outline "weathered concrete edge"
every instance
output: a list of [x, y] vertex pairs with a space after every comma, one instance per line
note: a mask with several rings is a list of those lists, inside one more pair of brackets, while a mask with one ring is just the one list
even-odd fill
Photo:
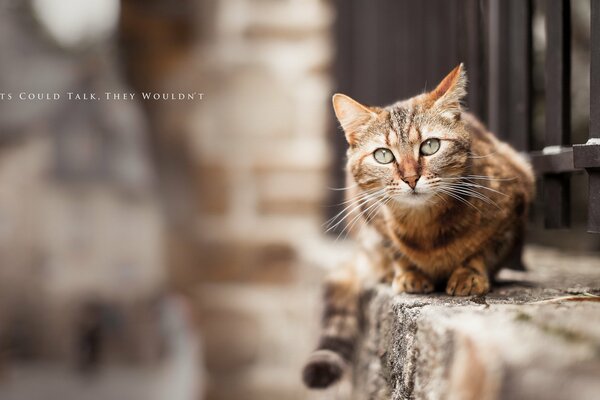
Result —
[[[445, 296], [396, 296], [383, 287], [364, 294], [363, 302], [363, 335], [358, 349], [354, 372], [354, 399], [467, 398], [513, 398], [530, 392], [533, 379], [517, 379], [521, 368], [524, 375], [532, 371], [551, 380], [558, 374], [568, 375], [567, 367], [586, 365], [590, 373], [600, 372], [599, 350], [600, 335], [599, 331], [584, 332], [586, 327], [579, 327], [579, 331], [570, 331], [560, 324], [550, 325], [534, 321], [533, 317], [542, 309], [546, 319], [561, 318], [567, 313], [581, 313], [582, 318], [590, 317], [600, 319], [600, 306], [596, 304], [577, 305], [551, 304], [530, 304], [534, 301], [563, 295], [565, 290], [525, 288], [512, 288], [510, 294], [492, 295], [487, 298], [452, 298]], [[589, 343], [569, 357], [573, 343], [558, 343], [539, 326], [546, 326], [563, 336], [586, 337]], [[536, 359], [545, 349], [539, 344], [546, 342], [562, 350], [548, 355], [543, 365]], [[512, 341], [519, 344], [521, 331], [527, 333], [520, 344], [506, 354], [497, 354], [499, 346], [511, 346]], [[495, 333], [486, 336], [486, 325], [495, 325]], [[478, 366], [465, 375], [465, 365]], [[568, 358], [567, 362], [559, 362], [558, 358]]]

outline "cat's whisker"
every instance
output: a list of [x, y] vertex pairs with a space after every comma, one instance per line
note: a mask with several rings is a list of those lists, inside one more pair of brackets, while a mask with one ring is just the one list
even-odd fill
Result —
[[482, 180], [497, 181], [512, 181], [517, 179], [517, 177], [505, 178], [500, 178], [482, 175], [467, 175], [463, 177], [465, 178], [478, 179]]
[[340, 223], [350, 215], [357, 209], [370, 200], [369, 198], [364, 198], [346, 207], [324, 224], [324, 228], [326, 229], [326, 232], [336, 228]]
[[496, 151], [485, 155], [477, 155], [473, 153], [469, 152], [469, 154], [468, 158], [473, 159], [480, 159], [490, 157], [495, 155], [499, 153]]
[[368, 203], [372, 199], [364, 199], [360, 202], [347, 211], [345, 212], [341, 212], [337, 215], [339, 216], [337, 220], [333, 220], [329, 225], [325, 227], [327, 233], [335, 229], [349, 217], [357, 211], [359, 211], [362, 206]]
[[[377, 192], [369, 195], [362, 199], [355, 205], [353, 204], [347, 207], [341, 212], [336, 215], [336, 218], [346, 212], [345, 216], [337, 221], [334, 225], [328, 226], [326, 232], [328, 232], [334, 229], [350, 216], [357, 210], [360, 210], [362, 206], [366, 204], [370, 201], [377, 198], [383, 191], [385, 189], [381, 189], [381, 192]], [[350, 208], [352, 208], [348, 211], [345, 211]], [[331, 223], [335, 222], [335, 220]]]
[[447, 185], [442, 185], [443, 188], [451, 191], [458, 194], [462, 194], [476, 198], [486, 203], [494, 206], [500, 209], [499, 205], [491, 199], [481, 193], [471, 189], [463, 187], [459, 185], [454, 185], [456, 186], [445, 184]]
[[337, 188], [333, 187], [328, 187], [329, 190], [336, 191], [342, 191], [354, 188], [358, 186], [358, 183], [356, 183], [354, 184], [349, 186]]
[[[367, 214], [365, 217], [363, 213], [364, 218], [362, 218], [362, 225], [361, 227], [371, 222], [382, 208], [392, 200], [392, 197], [386, 196], [384, 196], [384, 197], [377, 200], [376, 205], [371, 211], [367, 210], [365, 210], [365, 214]], [[349, 233], [352, 228], [351, 226], [347, 233]]]
[[446, 199], [438, 193], [434, 191], [433, 194], [443, 201], [447, 204], [448, 204], [448, 200]]
[[439, 177], [436, 179], [447, 181], [447, 180], [466, 181], [474, 180], [495, 181], [513, 181], [517, 179], [517, 177], [507, 178], [502, 178], [486, 176], [481, 176], [465, 175], [465, 176], [443, 177]]
[[463, 189], [451, 189], [454, 190], [456, 194], [457, 193], [466, 195], [480, 200], [487, 204], [488, 204], [495, 207], [499, 209], [501, 209], [501, 208], [497, 203], [485, 196], [477, 192], [470, 191]]
[[358, 194], [339, 203], [329, 206], [331, 207], [342, 206], [347, 205], [363, 198], [367, 195], [372, 194], [381, 189], [372, 189]]
[[[463, 192], [466, 194], [474, 195], [472, 196], [479, 198], [496, 206], [498, 206], [497, 203], [483, 193], [479, 192], [472, 188], [461, 184], [450, 184], [446, 183], [441, 186], [455, 190]], [[497, 192], [499, 194], [505, 194]]]
[[391, 197], [384, 197], [383, 200], [380, 201], [380, 206], [368, 215], [367, 214], [366, 222], [368, 223], [372, 221], [375, 217], [375, 216], [379, 211], [382, 207], [389, 203], [392, 199]]
[[378, 206], [380, 204], [381, 200], [382, 199], [376, 199], [376, 201], [372, 204], [368, 206], [365, 210], [361, 210], [351, 221], [347, 223], [336, 239], [337, 240], [339, 239], [344, 232], [346, 232], [346, 238], [348, 234], [349, 234], [356, 222], [357, 221], [362, 217], [370, 210], [374, 207]]
[[382, 200], [381, 198], [378, 198], [374, 203], [365, 209], [360, 212], [354, 219], [347, 224], [348, 228], [349, 231], [351, 228], [361, 216], [364, 217], [369, 214], [369, 210], [371, 210], [380, 204], [381, 204]]
[[500, 178], [485, 176], [477, 176], [465, 175], [467, 176], [445, 177], [440, 177], [436, 179], [441, 180], [463, 180], [461, 181], [473, 179], [476, 180], [499, 181], [512, 181], [517, 179], [516, 177], [508, 178]]
[[480, 213], [481, 215], [482, 211], [482, 210], [470, 202], [461, 197], [457, 194], [450, 192], [442, 190], [442, 192], [460, 202], [474, 209]]
[[[383, 199], [378, 201], [378, 207], [376, 207], [371, 211], [370, 211], [366, 217], [361, 220], [362, 224], [359, 229], [361, 229], [368, 225], [375, 217], [380, 210], [392, 200], [392, 198], [390, 197], [384, 197]], [[347, 237], [350, 232], [352, 228], [351, 226], [346, 233], [345, 239]]]
[[334, 222], [340, 216], [348, 210], [353, 207], [359, 204], [364, 200], [375, 194], [379, 191], [383, 191], [385, 189], [379, 189], [377, 190], [364, 192], [347, 201], [341, 204], [351, 203], [348, 205], [334, 216], [322, 225], [327, 227]]
[[477, 207], [459, 195], [448, 190], [444, 188], [438, 187], [436, 189], [445, 194], [464, 204], [473, 208], [479, 212], [479, 214], [483, 212]]
[[510, 197], [508, 194], [500, 192], [500, 191], [481, 185], [475, 183], [469, 182], [464, 182], [461, 184], [468, 186], [468, 187], [479, 188], [487, 190], [506, 197]]
[[351, 203], [345, 207], [335, 215], [328, 220], [323, 223], [322, 226], [327, 228], [336, 221], [337, 218], [341, 216], [348, 210], [363, 201], [366, 196], [362, 197], [364, 198], [353, 199], [349, 202]]
[[[442, 181], [441, 186], [443, 186], [461, 189], [465, 190], [469, 190], [484, 195], [480, 192], [476, 191], [477, 188], [490, 189], [483, 186], [475, 185], [476, 184], [470, 185], [466, 184], [463, 182], [459, 183], [453, 182], [443, 182]], [[495, 189], [490, 190], [497, 194], [506, 196], [505, 194], [494, 190]]]
[[444, 182], [444, 179], [441, 179], [444, 185], [450, 185], [455, 186], [466, 191], [475, 191], [477, 195], [482, 196], [493, 203], [497, 207], [499, 207], [498, 204], [488, 197], [482, 193], [474, 190], [477, 189], [483, 189], [506, 197], [510, 197], [510, 196], [497, 190], [473, 182], [467, 181], [469, 182], [462, 181], [448, 182]]
[[382, 189], [375, 188], [373, 189], [366, 190], [349, 199], [346, 200], [336, 205], [342, 205], [347, 204], [366, 195], [374, 193]]

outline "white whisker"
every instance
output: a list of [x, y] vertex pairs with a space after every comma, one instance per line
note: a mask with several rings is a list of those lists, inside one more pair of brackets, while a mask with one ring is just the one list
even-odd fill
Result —
[[[360, 229], [361, 229], [366, 225], [370, 223], [375, 216], [381, 209], [384, 206], [391, 201], [392, 197], [385, 197], [382, 199], [378, 199], [374, 205], [377, 206], [370, 211], [368, 209], [364, 211], [361, 215], [357, 216], [351, 225], [348, 225], [344, 239], [349, 235], [353, 228], [356, 223], [361, 222]], [[357, 217], [363, 216], [364, 217], [361, 219]], [[363, 214], [367, 214], [366, 216]]]
[[358, 186], [358, 183], [356, 183], [354, 184], [349, 186], [337, 188], [333, 187], [328, 187], [329, 190], [336, 191], [342, 191], [354, 188]]
[[377, 190], [366, 191], [357, 195], [352, 198], [341, 203], [339, 205], [349, 204], [337, 214], [324, 223], [323, 225], [327, 225], [334, 220], [341, 214], [361, 201], [369, 196], [374, 194], [378, 191], [382, 190], [384, 189], [375, 189]]
[[469, 152], [470, 156], [469, 154], [468, 158], [473, 159], [477, 159], [486, 158], [498, 154], [498, 152], [496, 151], [485, 155], [477, 155], [473, 153]]
[[[497, 203], [487, 196], [482, 193], [477, 191], [471, 187], [467, 186], [463, 184], [455, 183], [443, 183], [441, 186], [447, 189], [474, 197], [479, 199], [487, 203], [495, 206], [498, 208], [500, 208]], [[492, 189], [489, 190], [493, 190], [492, 191], [506, 196], [505, 194], [498, 192]], [[486, 188], [485, 186], [481, 188]]]
[[374, 193], [381, 189], [373, 188], [375, 189], [366, 190], [353, 197], [335, 205], [342, 205], [347, 204], [366, 195]]
[[365, 214], [374, 207], [380, 204], [380, 199], [376, 199], [376, 201], [372, 204], [368, 206], [365, 210], [361, 210], [350, 222], [348, 222], [338, 237], [346, 231], [349, 233], [351, 231], [352, 227], [360, 217], [364, 217]]
[[470, 190], [469, 189], [457, 188], [446, 187], [445, 189], [452, 191], [455, 193], [462, 194], [478, 199], [486, 203], [487, 204], [492, 205], [498, 208], [498, 210], [502, 208], [495, 202], [486, 196], [482, 195], [481, 193]]
[[479, 214], [483, 212], [477, 207], [465, 199], [463, 199], [460, 195], [448, 190], [444, 188], [436, 187], [436, 189], [445, 194], [455, 199], [456, 200], [461, 202], [473, 208], [479, 212]]
[[[382, 194], [385, 189], [381, 189], [373, 193], [369, 193], [355, 203], [351, 204], [345, 208], [335, 216], [327, 223], [326, 228], [327, 228], [326, 233], [334, 229], [350, 216], [357, 210], [360, 210], [361, 207]], [[336, 218], [337, 219], [345, 213], [346, 214], [336, 222]]]

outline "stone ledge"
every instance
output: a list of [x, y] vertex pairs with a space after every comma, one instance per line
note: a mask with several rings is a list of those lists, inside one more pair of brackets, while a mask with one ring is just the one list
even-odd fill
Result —
[[394, 295], [388, 287], [380, 287], [363, 295], [363, 335], [359, 343], [353, 377], [355, 399], [479, 399], [597, 399], [600, 392], [600, 303], [595, 295], [600, 295], [600, 260], [596, 257], [571, 256], [541, 249], [527, 249], [526, 258], [531, 269], [524, 273], [503, 271], [493, 292], [484, 297], [456, 298], [440, 294], [431, 296]]

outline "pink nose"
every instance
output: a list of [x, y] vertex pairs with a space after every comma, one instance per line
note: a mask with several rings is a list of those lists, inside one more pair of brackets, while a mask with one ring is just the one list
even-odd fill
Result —
[[403, 177], [402, 180], [406, 183], [414, 190], [416, 186], [418, 179], [419, 181], [420, 176], [416, 175], [412, 175], [414, 176], [407, 177]]

